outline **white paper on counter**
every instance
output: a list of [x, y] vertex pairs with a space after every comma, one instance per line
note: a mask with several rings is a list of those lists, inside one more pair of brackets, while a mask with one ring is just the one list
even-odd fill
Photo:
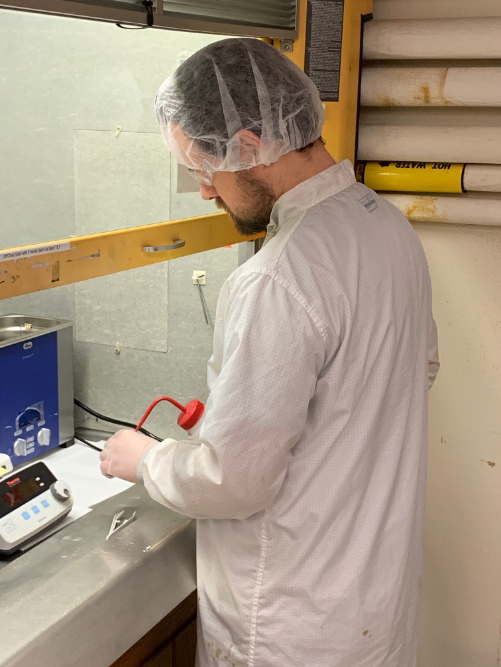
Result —
[[[67, 482], [71, 489], [75, 505], [82, 507], [90, 507], [130, 488], [134, 484], [117, 478], [110, 479], [103, 476], [100, 470], [100, 463], [99, 452], [85, 445], [76, 443], [70, 447], [56, 449], [47, 456], [44, 461], [57, 478]], [[93, 443], [98, 447], [104, 447], [104, 441]]]

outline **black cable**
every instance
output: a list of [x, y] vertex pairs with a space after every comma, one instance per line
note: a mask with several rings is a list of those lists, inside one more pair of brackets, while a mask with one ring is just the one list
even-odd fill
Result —
[[[77, 399], [75, 398], [73, 403], [79, 407], [93, 416], [104, 421], [117, 425], [124, 426], [131, 428], [135, 430], [136, 426], [135, 424], [115, 419], [101, 414], [90, 408]], [[162, 439], [148, 431], [144, 427], [138, 430], [148, 436], [160, 442], [162, 441]]]
[[154, 22], [153, 5], [153, 0], [142, 0], [141, 4], [145, 7], [147, 16], [147, 26], [139, 25], [123, 25], [120, 23], [115, 23], [119, 28], [126, 29], [142, 29], [149, 28], [153, 27]]
[[147, 15], [147, 24], [149, 28], [153, 27], [154, 20], [153, 7], [153, 0], [142, 0], [141, 4], [145, 7]]
[[75, 436], [76, 440], [100, 452], [103, 450], [79, 436]]

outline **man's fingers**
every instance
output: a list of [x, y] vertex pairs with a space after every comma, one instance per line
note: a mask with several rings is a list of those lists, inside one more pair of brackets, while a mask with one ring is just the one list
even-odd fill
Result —
[[108, 469], [109, 471], [109, 462], [107, 461], [103, 461], [100, 466], [100, 470], [103, 475], [104, 476], [110, 479], [113, 479], [114, 475], [109, 474]]

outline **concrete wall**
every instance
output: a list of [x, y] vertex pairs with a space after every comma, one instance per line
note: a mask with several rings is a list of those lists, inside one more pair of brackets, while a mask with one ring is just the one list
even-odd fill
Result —
[[[429, 457], [422, 618], [419, 667], [499, 667], [501, 635], [501, 520], [501, 229], [433, 224], [415, 225], [427, 254], [433, 284], [434, 312], [438, 327], [442, 368], [430, 396]], [[379, 19], [501, 16], [501, 2], [492, 0], [374, 0], [374, 16]], [[451, 109], [384, 109], [364, 111], [362, 122], [470, 124], [497, 125], [501, 123], [501, 110]]]
[[[201, 201], [198, 193], [177, 193], [177, 166], [163, 144], [153, 111], [153, 100], [159, 85], [178, 65], [184, 51], [193, 51], [221, 37], [155, 30], [124, 30], [110, 24], [0, 10], [0, 155], [0, 248], [116, 229], [213, 212], [214, 204]], [[16, 312], [72, 319], [75, 323], [75, 396], [104, 414], [136, 422], [154, 397], [169, 392], [182, 401], [206, 397], [206, 362], [211, 352], [212, 329], [205, 322], [198, 292], [191, 279], [192, 269], [207, 270], [207, 285], [203, 290], [213, 315], [220, 286], [237, 265], [237, 249], [222, 249], [1, 302], [0, 313]], [[177, 410], [161, 405], [146, 424], [150, 430], [163, 436], [181, 434], [175, 425]], [[78, 423], [103, 429], [93, 419], [86, 421], [78, 410]], [[116, 343], [120, 343], [120, 355], [115, 354]]]

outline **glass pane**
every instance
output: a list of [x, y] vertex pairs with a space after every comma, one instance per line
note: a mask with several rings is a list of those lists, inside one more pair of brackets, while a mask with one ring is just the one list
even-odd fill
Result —
[[[208, 393], [206, 379], [207, 362], [212, 353], [212, 339], [217, 300], [222, 284], [238, 265], [238, 245], [214, 250], [42, 292], [0, 301], [0, 315], [16, 313], [28, 316], [71, 320], [74, 324], [74, 348], [73, 353], [75, 397], [96, 411], [116, 419], [137, 423], [153, 399], [166, 394], [184, 404], [195, 397], [205, 403]], [[179, 411], [167, 404], [160, 404], [149, 417], [145, 427], [160, 437], [184, 438], [186, 434], [176, 424]], [[118, 427], [85, 414], [81, 409], [75, 409], [76, 426], [99, 431], [114, 432]], [[208, 313], [208, 323], [205, 317], [199, 289], [193, 282], [192, 271], [206, 271], [206, 285], [201, 288]]]
[[101, 232], [212, 212], [216, 210], [212, 202], [203, 202], [197, 193], [178, 192], [176, 164], [163, 144], [153, 110], [153, 102], [157, 89], [188, 54], [222, 37], [215, 35], [165, 31], [122, 29], [113, 24], [4, 10], [0, 10], [0, 201], [1, 212], [0, 248], [51, 241], [71, 236]]

